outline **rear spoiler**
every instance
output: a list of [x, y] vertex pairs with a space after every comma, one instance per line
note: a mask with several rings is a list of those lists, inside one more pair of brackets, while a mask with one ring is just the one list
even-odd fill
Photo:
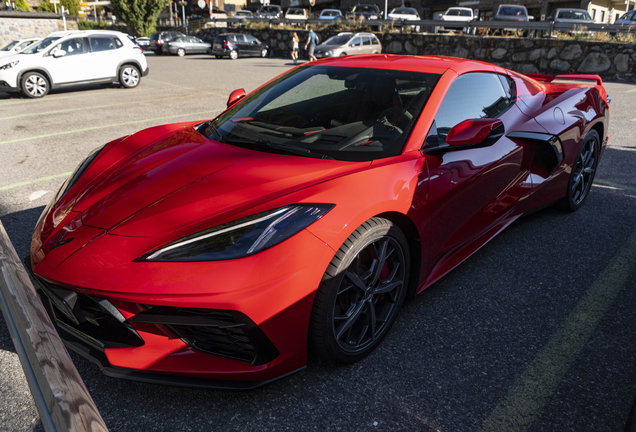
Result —
[[601, 77], [597, 75], [587, 74], [561, 74], [557, 75], [537, 74], [524, 74], [524, 75], [537, 81], [550, 83], [554, 81], [591, 81], [596, 83], [596, 85], [602, 86], [603, 82]]

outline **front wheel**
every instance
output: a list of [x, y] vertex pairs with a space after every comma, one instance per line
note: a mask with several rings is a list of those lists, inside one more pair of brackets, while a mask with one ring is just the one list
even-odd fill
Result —
[[119, 78], [120, 83], [123, 87], [128, 88], [134, 88], [139, 84], [140, 80], [140, 75], [139, 71], [136, 66], [130, 65], [125, 65], [120, 69]]
[[46, 77], [39, 73], [35, 72], [29, 72], [22, 77], [21, 88], [23, 93], [29, 98], [41, 98], [45, 96], [48, 92], [50, 87], [49, 83]]
[[360, 226], [343, 244], [330, 263], [323, 277], [315, 298], [310, 321], [309, 336], [310, 345], [313, 351], [327, 360], [343, 363], [351, 363], [360, 360], [376, 348], [389, 331], [404, 300], [407, 289], [410, 263], [408, 243], [402, 231], [390, 221], [382, 218], [372, 218]]
[[261, 53], [261, 57], [263, 58], [267, 57], [268, 51], [267, 49], [262, 49]]
[[238, 52], [236, 50], [232, 50], [229, 54], [230, 59], [234, 60], [238, 58]]
[[582, 206], [590, 191], [597, 167], [600, 149], [600, 141], [598, 133], [592, 129], [586, 136], [577, 154], [568, 183], [566, 194], [561, 204], [562, 208], [572, 212], [577, 210]]

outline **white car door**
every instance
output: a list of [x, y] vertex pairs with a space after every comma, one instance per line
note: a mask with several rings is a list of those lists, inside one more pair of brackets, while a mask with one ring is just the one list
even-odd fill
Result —
[[116, 77], [120, 50], [123, 46], [122, 42], [117, 37], [104, 35], [88, 36], [90, 44], [91, 51], [88, 56], [90, 64], [89, 75], [94, 79], [102, 79]]
[[[50, 74], [54, 84], [64, 84], [87, 80], [87, 60], [88, 48], [86, 39], [80, 37], [65, 40], [42, 57], [43, 65]], [[63, 55], [60, 50], [64, 52]]]

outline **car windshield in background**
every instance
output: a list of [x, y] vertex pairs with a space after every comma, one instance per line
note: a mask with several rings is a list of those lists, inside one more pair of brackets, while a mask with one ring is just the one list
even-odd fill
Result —
[[336, 11], [324, 11], [322, 12], [321, 12], [320, 16], [332, 16], [337, 17], [342, 15]]
[[32, 54], [40, 52], [44, 50], [50, 46], [51, 44], [60, 39], [60, 37], [47, 37], [41, 41], [22, 51], [21, 52], [20, 54]]
[[471, 12], [467, 10], [457, 9], [449, 9], [446, 13], [445, 15], [450, 16], [460, 16], [469, 17], [471, 16]]
[[416, 9], [406, 8], [395, 8], [389, 13], [392, 14], [400, 14], [411, 15], [415, 15], [417, 14], [415, 10]]
[[290, 14], [297, 15], [303, 15], [304, 13], [303, 9], [291, 9], [287, 12]]
[[326, 45], [343, 45], [349, 41], [353, 35], [352, 34], [348, 34], [346, 35], [340, 35], [334, 36], [326, 41], [326, 42], [323, 43]]
[[524, 9], [516, 7], [509, 7], [505, 6], [507, 7], [501, 7], [499, 10], [498, 14], [501, 16], [526, 16], [526, 12]]
[[564, 10], [566, 11], [559, 11], [556, 18], [561, 19], [567, 19], [588, 20], [592, 20], [592, 19], [588, 13], [584, 11], [583, 11]]
[[221, 142], [260, 151], [351, 161], [369, 161], [400, 154], [411, 131], [439, 77], [435, 74], [374, 69], [317, 66], [296, 69], [259, 90], [228, 110], [212, 122], [200, 124], [198, 130], [204, 135]]
[[269, 6], [264, 6], [261, 8], [261, 12], [268, 13], [277, 13], [280, 11], [277, 7]]
[[19, 41], [14, 41], [5, 46], [4, 48], [0, 49], [0, 51], [8, 51], [14, 47], [14, 46], [18, 44]]
[[379, 10], [378, 8], [374, 6], [363, 5], [361, 6], [356, 6], [353, 8], [353, 12], [359, 13], [374, 12], [378, 12]]

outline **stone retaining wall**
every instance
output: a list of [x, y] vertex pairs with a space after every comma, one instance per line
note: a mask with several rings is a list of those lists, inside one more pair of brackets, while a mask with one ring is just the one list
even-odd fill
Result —
[[[384, 35], [376, 33], [383, 46], [383, 52], [393, 54], [426, 55], [443, 55], [487, 61], [503, 67], [523, 73], [559, 74], [564, 73], [588, 73], [600, 75], [604, 80], [623, 81], [636, 81], [636, 45], [630, 44], [550, 39], [508, 38], [454, 35], [416, 34], [401, 34], [391, 33]], [[249, 33], [266, 43], [272, 48], [270, 55], [277, 57], [289, 57], [291, 50], [291, 30], [275, 30], [259, 31], [241, 29], [245, 33]], [[197, 35], [208, 42], [212, 42], [216, 34], [226, 33], [229, 29], [203, 29]], [[307, 31], [297, 31], [301, 41], [301, 56], [307, 56], [303, 49]], [[337, 32], [317, 32], [321, 42], [327, 39]]]
[[[62, 30], [64, 30], [63, 22], [59, 15], [51, 13], [26, 13], [2, 12], [0, 15], [0, 47], [6, 46], [11, 41], [18, 39], [37, 37], [45, 37], [52, 32]], [[67, 30], [78, 30], [77, 22], [67, 19]]]

